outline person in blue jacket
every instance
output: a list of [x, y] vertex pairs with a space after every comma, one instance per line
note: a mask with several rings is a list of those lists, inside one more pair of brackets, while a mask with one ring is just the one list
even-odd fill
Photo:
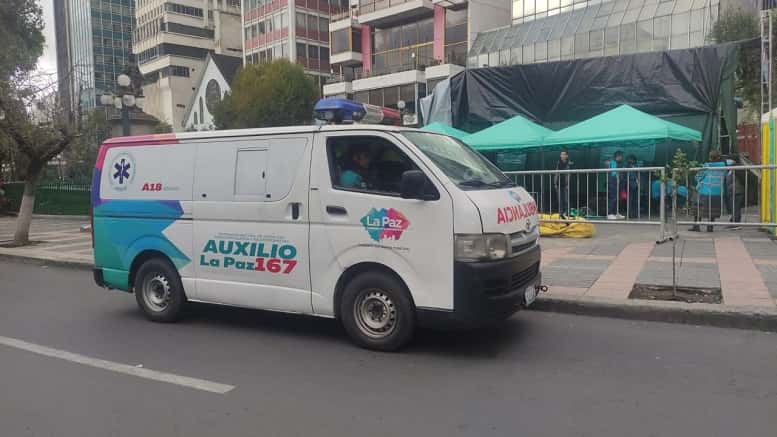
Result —
[[[696, 189], [698, 205], [696, 210], [694, 222], [702, 220], [713, 222], [721, 216], [722, 202], [725, 176], [727, 172], [724, 168], [726, 167], [726, 161], [721, 159], [720, 151], [716, 150], [712, 150], [709, 154], [709, 161], [703, 164], [704, 169], [698, 172], [696, 176]], [[699, 225], [694, 225], [688, 230], [696, 232], [700, 232]], [[713, 226], [708, 224], [706, 232], [713, 232]]]
[[369, 178], [371, 162], [372, 161], [369, 149], [365, 147], [353, 147], [349, 152], [343, 164], [343, 170], [340, 176], [340, 186], [347, 188], [365, 189], [369, 188]]

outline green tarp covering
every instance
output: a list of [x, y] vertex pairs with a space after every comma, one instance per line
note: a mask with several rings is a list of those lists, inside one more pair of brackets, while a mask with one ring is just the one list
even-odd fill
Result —
[[627, 105], [622, 105], [616, 108], [556, 132], [546, 137], [544, 141], [545, 146], [561, 145], [569, 147], [588, 144], [617, 143], [667, 140], [692, 141], [701, 141], [701, 132], [662, 119], [640, 111]]
[[469, 133], [444, 124], [442, 123], [436, 122], [425, 126], [420, 129], [430, 132], [444, 134], [459, 139], [461, 139], [469, 135]]
[[463, 138], [463, 141], [478, 151], [501, 150], [537, 146], [542, 145], [544, 138], [554, 132], [519, 115], [518, 115]]

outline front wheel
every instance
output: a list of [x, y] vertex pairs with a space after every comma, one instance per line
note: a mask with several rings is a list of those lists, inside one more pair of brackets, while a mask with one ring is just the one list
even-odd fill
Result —
[[415, 315], [414, 306], [408, 292], [402, 283], [393, 276], [379, 272], [368, 272], [356, 276], [346, 285], [341, 303], [340, 312], [341, 320], [347, 333], [358, 345], [370, 349], [384, 351], [395, 351], [407, 344], [412, 337], [415, 329]]
[[174, 322], [179, 318], [186, 299], [182, 284], [175, 268], [167, 260], [157, 259], [150, 259], [142, 264], [138, 270], [134, 282], [134, 291], [137, 303], [144, 314], [149, 320], [157, 322]]

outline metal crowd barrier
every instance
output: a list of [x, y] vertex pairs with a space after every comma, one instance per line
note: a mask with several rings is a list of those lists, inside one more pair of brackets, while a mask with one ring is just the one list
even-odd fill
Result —
[[[580, 216], [592, 223], [623, 223], [658, 226], [661, 239], [664, 235], [668, 201], [666, 185], [666, 171], [664, 167], [629, 167], [613, 169], [606, 168], [588, 169], [515, 171], [504, 172], [517, 184], [525, 188], [535, 198], [540, 212], [544, 214], [558, 214], [559, 218], [543, 219], [544, 222], [557, 222], [566, 223], [574, 221], [574, 217], [566, 216]], [[657, 190], [654, 194], [654, 184]]]
[[[511, 171], [505, 172], [517, 184], [525, 188], [536, 200], [539, 212], [545, 214], [558, 214], [560, 218], [546, 218], [541, 221], [568, 223], [574, 221], [574, 216], [582, 217], [590, 222], [603, 224], [620, 223], [643, 225], [655, 225], [659, 227], [659, 240], [667, 239], [666, 226], [670, 220], [675, 232], [677, 225], [775, 227], [777, 223], [762, 220], [759, 202], [761, 197], [760, 173], [764, 170], [777, 171], [777, 164], [765, 165], [746, 165], [690, 168], [680, 182], [677, 171], [668, 180], [665, 167], [644, 167], [554, 170]], [[729, 221], [714, 221], [729, 215]]]
[[[746, 165], [690, 168], [684, 179], [684, 184], [689, 190], [689, 197], [686, 201], [686, 206], [678, 205], [676, 212], [677, 225], [719, 226], [724, 225], [739, 227], [775, 227], [777, 223], [763, 220], [760, 209], [761, 189], [760, 179], [762, 170], [777, 170], [777, 164], [768, 165]], [[726, 216], [731, 218], [727, 221], [715, 221]]]

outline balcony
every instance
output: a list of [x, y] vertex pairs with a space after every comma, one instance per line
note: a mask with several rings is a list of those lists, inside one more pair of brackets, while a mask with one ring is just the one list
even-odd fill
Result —
[[323, 94], [325, 97], [334, 96], [345, 96], [353, 93], [352, 82], [343, 75], [336, 75], [331, 77], [327, 78], [326, 82], [323, 87]]
[[459, 65], [448, 63], [442, 63], [434, 66], [427, 67], [425, 71], [426, 80], [433, 79], [448, 78], [466, 69], [464, 67]]
[[431, 0], [377, 0], [370, 2], [369, 1], [360, 3], [359, 14], [359, 23], [375, 26], [384, 26], [422, 17], [432, 15], [434, 6]]
[[468, 4], [468, 0], [432, 0], [433, 5], [438, 5], [444, 8], [453, 10], [457, 10], [465, 8]]
[[316, 71], [324, 73], [329, 73], [330, 69], [330, 64], [327, 60], [322, 61], [318, 59], [299, 56], [297, 58], [297, 64], [301, 65], [305, 69], [311, 71]]
[[335, 65], [352, 66], [361, 64], [363, 60], [362, 53], [358, 52], [350, 51], [339, 53], [330, 55], [330, 64]]

